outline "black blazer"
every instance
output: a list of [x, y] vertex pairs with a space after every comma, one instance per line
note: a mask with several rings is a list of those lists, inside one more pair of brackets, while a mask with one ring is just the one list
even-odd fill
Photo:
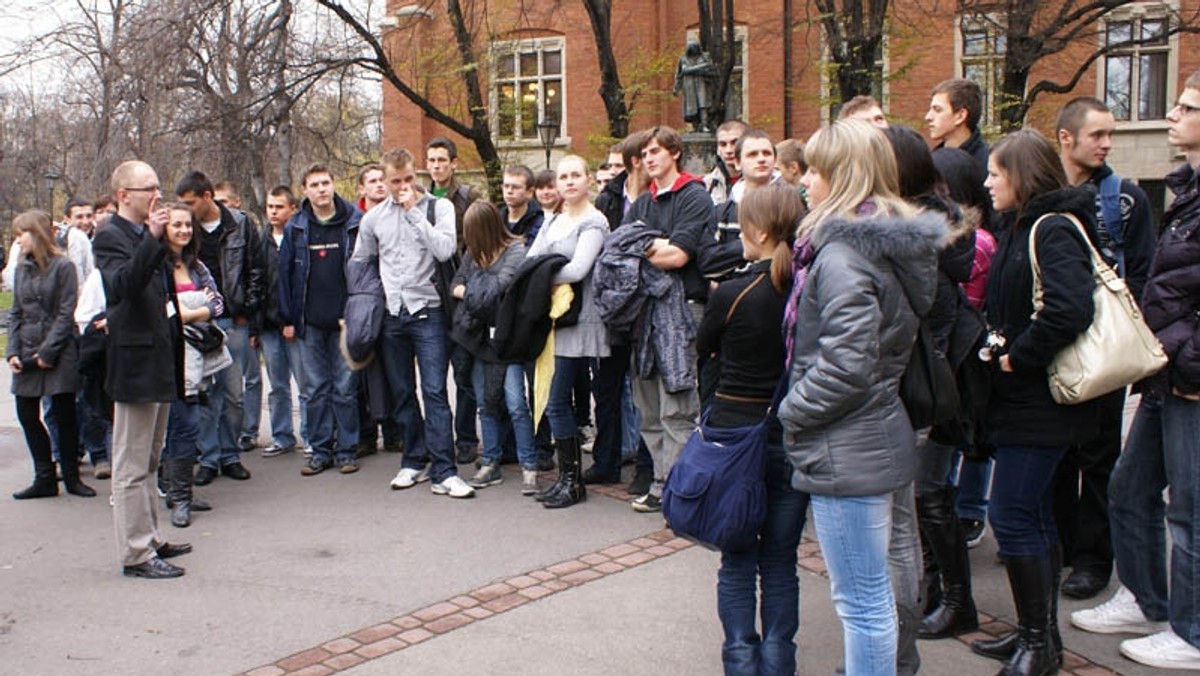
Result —
[[[183, 396], [183, 357], [178, 308], [172, 285], [167, 284], [167, 272], [163, 264], [168, 248], [162, 243], [117, 214], [108, 225], [97, 232], [92, 244], [96, 267], [101, 271], [106, 295], [109, 333], [107, 355], [106, 389], [113, 401], [126, 403], [169, 402]], [[168, 303], [173, 308], [172, 317], [167, 316]]]

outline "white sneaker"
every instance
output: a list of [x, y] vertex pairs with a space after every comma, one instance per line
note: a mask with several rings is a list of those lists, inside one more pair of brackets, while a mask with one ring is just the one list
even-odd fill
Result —
[[1142, 638], [1125, 640], [1120, 645], [1120, 652], [1131, 660], [1157, 668], [1195, 670], [1200, 669], [1200, 649], [1186, 642], [1171, 630], [1167, 630]]
[[392, 490], [398, 490], [410, 488], [419, 483], [429, 480], [427, 468], [423, 468], [419, 470], [410, 468], [402, 468], [393, 479], [390, 484]]
[[1071, 623], [1076, 627], [1085, 631], [1105, 634], [1130, 633], [1147, 635], [1162, 631], [1169, 625], [1165, 622], [1152, 622], [1147, 619], [1136, 602], [1134, 595], [1122, 585], [1110, 600], [1094, 608], [1081, 610], [1071, 613]]
[[431, 484], [431, 493], [439, 495], [447, 495], [452, 498], [471, 498], [475, 496], [475, 489], [470, 486], [457, 475], [453, 475], [438, 483]]

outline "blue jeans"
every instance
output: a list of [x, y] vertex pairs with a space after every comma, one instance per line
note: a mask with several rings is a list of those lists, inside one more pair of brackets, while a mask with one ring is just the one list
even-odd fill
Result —
[[[766, 476], [767, 496], [767, 516], [760, 532], [757, 549], [739, 552], [723, 551], [718, 576], [718, 612], [725, 634], [722, 656], [726, 676], [790, 675], [796, 672], [796, 646], [794, 638], [799, 626], [799, 580], [797, 574], [797, 549], [805, 523], [809, 495], [792, 489], [790, 480], [792, 468], [779, 444], [772, 444], [768, 449]], [[761, 621], [761, 635], [756, 629], [756, 619]]]
[[889, 573], [888, 552], [891, 527], [892, 497], [890, 493], [883, 495], [851, 497], [812, 495], [811, 502], [818, 539], [828, 568], [833, 602], [843, 624], [845, 673], [854, 676], [895, 675], [898, 624]]
[[1000, 446], [996, 448], [992, 495], [988, 515], [1002, 556], [1043, 558], [1047, 556], [1047, 550], [1058, 543], [1058, 534], [1053, 515], [1053, 480], [1056, 468], [1065, 452], [1065, 447]]
[[577, 381], [581, 373], [586, 373], [589, 368], [589, 359], [585, 357], [562, 357], [556, 356], [554, 362], [554, 371], [546, 408], [546, 414], [550, 423], [551, 434], [556, 439], [578, 436], [578, 427], [575, 408], [573, 401]]
[[112, 430], [112, 422], [105, 418], [102, 413], [89, 404], [82, 390], [77, 397], [77, 410], [79, 414], [80, 442], [81, 450], [87, 453], [93, 466], [100, 462], [108, 462], [110, 457]]
[[957, 482], [958, 492], [956, 503], [956, 511], [958, 516], [963, 519], [984, 520], [987, 514], [988, 504], [988, 479], [993, 467], [993, 461], [974, 461], [963, 457], [961, 463]]
[[[1117, 571], [1120, 580], [1134, 595], [1145, 616], [1152, 621], [1169, 620], [1174, 632], [1193, 646], [1200, 647], [1200, 532], [1200, 510], [1196, 496], [1200, 489], [1200, 403], [1169, 395], [1159, 398], [1148, 394], [1143, 396], [1122, 451], [1109, 481], [1109, 512]], [[1164, 517], [1171, 532], [1170, 574], [1168, 579]], [[1164, 505], [1161, 493], [1169, 487], [1169, 503]]]
[[242, 398], [244, 386], [241, 365], [237, 350], [244, 347], [247, 334], [247, 328], [235, 326], [231, 318], [217, 319], [217, 325], [226, 332], [226, 344], [233, 356], [233, 363], [215, 375], [208, 393], [208, 403], [200, 410], [200, 464], [215, 469], [222, 466], [240, 462], [239, 436], [241, 432], [243, 419]]
[[301, 393], [299, 397], [301, 438], [306, 439], [307, 405], [308, 398], [302, 385], [303, 377], [299, 341], [286, 341], [278, 329], [265, 330], [260, 336], [261, 345], [270, 385], [268, 397], [268, 406], [273, 444], [283, 447], [294, 447], [297, 443], [293, 424], [291, 378], [295, 377]]
[[309, 442], [315, 459], [327, 461], [353, 459], [358, 436], [358, 420], [356, 399], [357, 387], [357, 374], [349, 369], [339, 349], [339, 330], [328, 331], [307, 325], [303, 338], [298, 339], [304, 367], [303, 390], [307, 396]]
[[190, 403], [182, 399], [177, 399], [170, 404], [163, 457], [171, 459], [195, 459], [200, 428], [200, 412], [202, 407], [197, 403]]
[[485, 464], [500, 464], [502, 455], [505, 427], [502, 422], [503, 416], [490, 408], [488, 392], [502, 386], [504, 406], [511, 424], [515, 438], [518, 461], [523, 469], [536, 471], [537, 459], [531, 413], [525, 390], [525, 369], [521, 363], [495, 364], [476, 359], [473, 365], [472, 381], [478, 408], [483, 449], [481, 461]]
[[[400, 419], [396, 421], [406, 438], [402, 467], [422, 470], [428, 463], [431, 480], [438, 483], [457, 474], [453, 448], [452, 418], [447, 395], [447, 371], [449, 367], [449, 355], [442, 308], [424, 308], [413, 316], [403, 307], [398, 315], [385, 314], [381, 338], [381, 348], [390, 391], [395, 398]], [[420, 375], [421, 401], [425, 413], [423, 422], [420, 408], [415, 405], [414, 358]]]
[[262, 368], [259, 357], [259, 349], [249, 345], [249, 328], [241, 325], [238, 329], [242, 335], [239, 339], [236, 349], [231, 346], [231, 354], [241, 368], [243, 379], [243, 415], [239, 438], [239, 447], [252, 447], [257, 439], [261, 417], [262, 389]]

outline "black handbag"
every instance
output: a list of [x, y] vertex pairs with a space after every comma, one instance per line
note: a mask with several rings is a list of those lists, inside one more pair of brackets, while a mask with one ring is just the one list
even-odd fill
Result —
[[214, 323], [206, 321], [187, 323], [183, 327], [183, 336], [187, 343], [203, 354], [207, 354], [218, 350], [224, 345], [225, 337], [224, 331]]
[[959, 397], [955, 374], [946, 355], [936, 349], [931, 332], [926, 320], [921, 319], [908, 364], [900, 382], [900, 397], [905, 407], [914, 430], [921, 429], [952, 419], [958, 413]]

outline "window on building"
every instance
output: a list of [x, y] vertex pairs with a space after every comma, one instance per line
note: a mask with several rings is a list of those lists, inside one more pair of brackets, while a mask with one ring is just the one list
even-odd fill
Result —
[[1004, 27], [989, 16], [963, 16], [960, 22], [961, 54], [960, 52], [961, 76], [979, 85], [983, 96], [980, 127], [985, 129], [999, 127], [1002, 107], [1001, 97], [1006, 47], [1006, 37]]
[[1106, 23], [1103, 38], [1104, 45], [1114, 50], [1104, 58], [1104, 99], [1117, 120], [1124, 121], [1162, 120], [1168, 111], [1168, 73], [1170, 54], [1168, 31], [1169, 19], [1165, 16], [1151, 16], [1147, 15], [1111, 20]]
[[545, 119], [558, 122], [558, 137], [564, 136], [564, 41], [560, 38], [500, 43], [494, 44], [492, 49], [493, 67], [492, 73], [493, 131], [499, 141], [538, 141], [537, 124]]
[[[726, 99], [726, 118], [748, 120], [746, 66], [746, 57], [747, 31], [745, 26], [735, 26], [734, 64], [730, 77]], [[699, 41], [699, 34], [696, 29], [688, 30], [685, 38], [689, 41]]]

